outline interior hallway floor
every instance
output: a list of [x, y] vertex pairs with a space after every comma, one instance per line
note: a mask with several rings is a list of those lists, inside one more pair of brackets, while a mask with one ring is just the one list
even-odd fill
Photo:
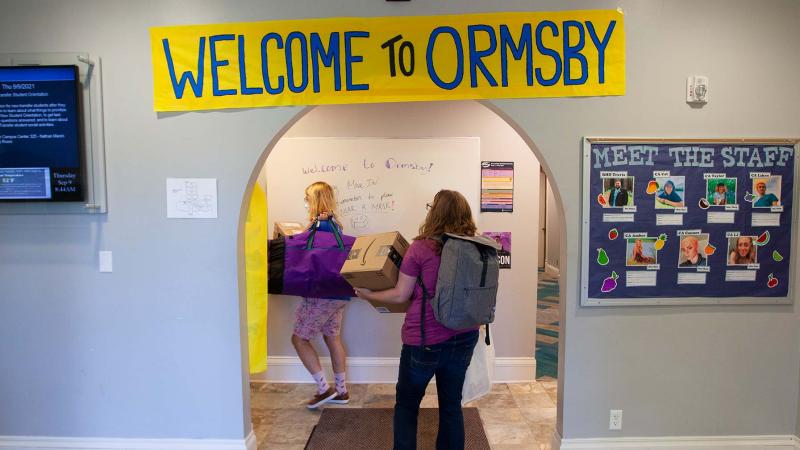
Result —
[[[478, 408], [492, 450], [549, 450], [556, 420], [557, 382], [553, 380], [541, 380], [532, 383], [495, 384], [491, 393], [465, 406]], [[250, 385], [252, 421], [258, 444], [258, 450], [303, 450], [313, 428], [318, 422], [321, 410], [308, 410], [304, 404], [315, 392], [315, 384], [295, 384], [254, 382]], [[393, 408], [395, 400], [395, 384], [349, 384], [351, 402], [347, 405], [325, 405], [321, 408]], [[422, 402], [422, 407], [432, 408], [437, 406], [436, 385], [430, 385]]]

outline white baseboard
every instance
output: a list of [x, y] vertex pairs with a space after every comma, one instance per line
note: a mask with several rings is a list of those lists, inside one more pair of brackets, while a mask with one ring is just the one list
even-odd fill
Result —
[[560, 269], [548, 263], [545, 263], [545, 265], [544, 269], [545, 273], [555, 277], [559, 277], [560, 273]]
[[5, 450], [138, 450], [257, 450], [257, 443], [255, 434], [252, 430], [245, 439], [232, 439], [228, 440], [212, 439], [133, 439], [111, 438], [68, 438], [24, 436], [0, 436], [0, 449]]
[[258, 450], [257, 447], [257, 438], [253, 429], [252, 431], [252, 428], [245, 440], [246, 449], [249, 450]]
[[743, 450], [795, 450], [800, 449], [800, 440], [795, 436], [775, 436], [771, 435], [757, 436], [705, 436], [628, 438], [599, 438], [577, 439], [563, 439], [555, 432], [553, 439], [553, 448], [563, 450], [583, 449], [602, 450], [615, 450], [619, 449], [640, 450], [663, 449], [697, 450], [720, 449]]
[[[400, 358], [384, 358], [348, 357], [347, 362], [347, 378], [349, 383], [359, 384], [368, 383], [396, 383]], [[308, 383], [312, 380], [298, 357], [273, 356], [268, 358], [267, 372], [251, 375], [251, 381], [260, 381], [280, 383]], [[536, 366], [535, 358], [519, 357], [521, 358], [508, 357], [510, 358], [496, 358], [494, 377], [494, 383], [523, 382], [535, 380]], [[327, 375], [332, 379], [332, 367], [329, 357], [321, 358], [322, 366]]]

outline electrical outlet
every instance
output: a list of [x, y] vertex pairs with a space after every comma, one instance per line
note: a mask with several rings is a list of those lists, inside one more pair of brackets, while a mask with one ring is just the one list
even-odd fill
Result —
[[113, 266], [112, 251], [99, 251], [99, 272], [106, 273], [113, 272]]
[[610, 410], [609, 421], [609, 430], [622, 430], [622, 418], [623, 410]]

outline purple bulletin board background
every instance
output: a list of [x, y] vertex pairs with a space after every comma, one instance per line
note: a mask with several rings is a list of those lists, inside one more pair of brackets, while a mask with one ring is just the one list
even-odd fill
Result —
[[[585, 139], [583, 151], [581, 305], [588, 306], [652, 304], [791, 303], [793, 249], [792, 244], [796, 214], [794, 210], [797, 142], [690, 141]], [[736, 232], [744, 236], [761, 236], [768, 232], [769, 241], [757, 247], [758, 266], [733, 266], [728, 264], [728, 234]], [[685, 207], [682, 225], [657, 224], [657, 214], [680, 214], [656, 202], [667, 177], [682, 177], [685, 183], [679, 193]], [[683, 233], [702, 233], [708, 235], [709, 251], [706, 269], [678, 267], [682, 256], [679, 231]], [[726, 210], [724, 206], [705, 206], [700, 198], [707, 198], [707, 176], [720, 175], [738, 180], [735, 196], [739, 211]], [[768, 208], [755, 208], [754, 185], [751, 172], [780, 176], [780, 210]], [[625, 235], [665, 239], [657, 252], [657, 265], [632, 265], [631, 250]], [[603, 177], [633, 182], [627, 207], [612, 207], [609, 203], [610, 192], [603, 187]], [[752, 213], [780, 214], [779, 226], [766, 226], [752, 223]], [[709, 223], [708, 212], [733, 213], [733, 223]], [[730, 281], [728, 271], [755, 271], [754, 281]], [[655, 285], [634, 286], [628, 282], [641, 276], [655, 278]], [[706, 278], [704, 284], [682, 284], [677, 281], [689, 277], [702, 277]], [[659, 178], [661, 184], [647, 188], [657, 178], [653, 172], [669, 172], [668, 176]], [[652, 240], [644, 243], [646, 256], [652, 256]]]

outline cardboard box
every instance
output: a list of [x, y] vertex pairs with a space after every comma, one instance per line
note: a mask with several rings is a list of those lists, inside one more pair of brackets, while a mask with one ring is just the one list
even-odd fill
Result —
[[[361, 287], [377, 291], [388, 289], [396, 285], [402, 260], [409, 245], [399, 232], [383, 233], [358, 237], [352, 247], [351, 251], [340, 272], [343, 278], [355, 287]], [[400, 305], [375, 302], [369, 302], [380, 312], [405, 312], [408, 308], [409, 302]]]
[[281, 236], [290, 236], [301, 233], [305, 231], [305, 227], [303, 224], [296, 222], [275, 222], [274, 226], [273, 239], [277, 238]]

